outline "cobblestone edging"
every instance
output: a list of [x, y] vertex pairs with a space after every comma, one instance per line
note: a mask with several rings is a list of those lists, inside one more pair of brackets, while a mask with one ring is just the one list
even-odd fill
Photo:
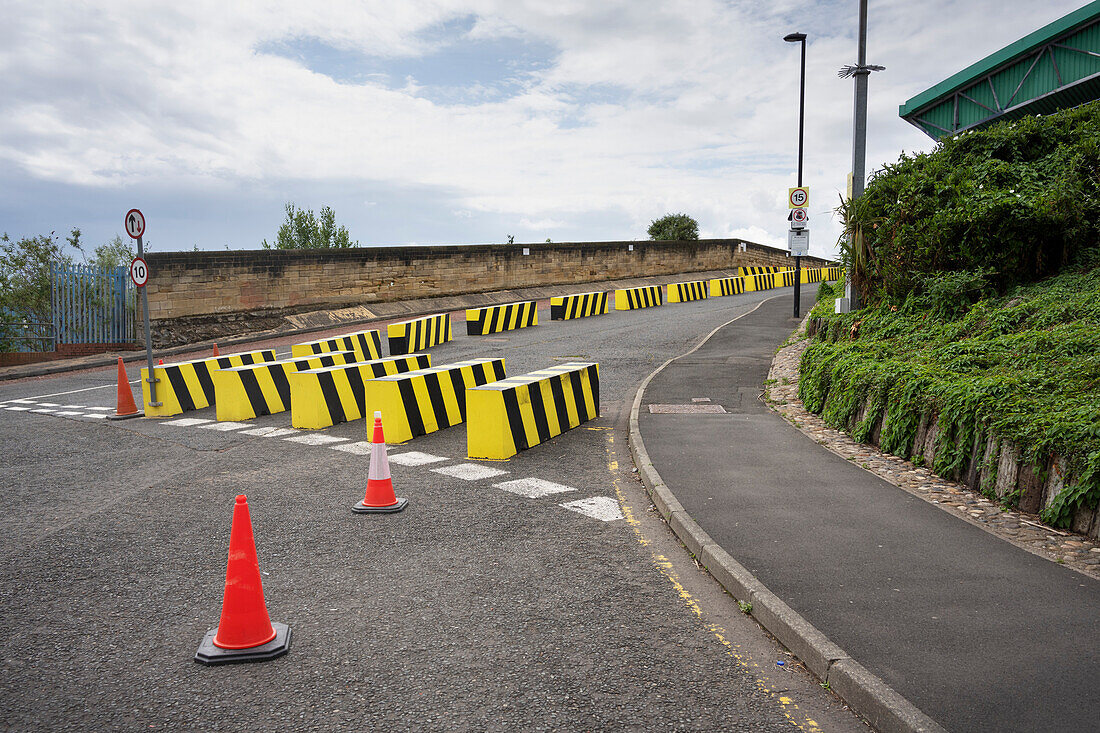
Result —
[[764, 397], [768, 405], [802, 432], [829, 450], [910, 493], [923, 499], [1031, 552], [1096, 579], [1100, 579], [1100, 544], [1087, 537], [1041, 524], [1037, 515], [1002, 509], [1000, 505], [965, 485], [945, 480], [929, 470], [865, 444], [858, 443], [845, 433], [827, 426], [819, 416], [806, 410], [798, 395], [801, 356], [810, 343], [806, 335], [807, 316], [785, 345], [778, 350], [772, 362]]

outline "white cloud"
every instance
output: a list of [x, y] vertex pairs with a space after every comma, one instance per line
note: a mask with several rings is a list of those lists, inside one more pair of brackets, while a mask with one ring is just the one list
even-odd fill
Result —
[[[416, 192], [435, 188], [451, 200], [441, 211], [453, 220], [452, 242], [481, 238], [470, 226], [475, 219], [511, 221], [539, 236], [582, 238], [596, 220], [628, 223], [613, 238], [643, 236], [649, 221], [671, 210], [695, 215], [704, 234], [785, 243], [787, 187], [795, 184], [798, 47], [780, 39], [793, 29], [809, 33], [805, 182], [812, 187], [813, 252], [831, 252], [838, 228], [830, 214], [850, 167], [852, 83], [836, 78], [836, 68], [854, 60], [855, 2], [719, 2], [715, 0], [499, 1], [268, 3], [262, 11], [249, 4], [201, 2], [156, 5], [135, 1], [87, 5], [55, 1], [16, 3], [0, 36], [0, 73], [12, 86], [0, 99], [0, 160], [34, 181], [107, 190], [137, 183], [231, 190], [263, 184], [281, 213], [279, 181], [360, 182]], [[1071, 0], [1034, 4], [985, 0], [961, 5], [942, 0], [921, 4], [897, 1], [873, 4], [870, 20], [869, 61], [889, 67], [870, 81], [869, 168], [896, 158], [901, 149], [929, 149], [931, 141], [896, 117], [898, 103], [1079, 5]], [[303, 38], [394, 66], [473, 41], [523, 38], [554, 50], [545, 67], [524, 75], [519, 92], [499, 99], [485, 93], [468, 103], [443, 104], [426, 99], [417, 80], [395, 90], [369, 74], [361, 84], [341, 83], [292, 59], [257, 51], [266, 44]], [[455, 28], [468, 28], [467, 40], [453, 36]], [[344, 216], [369, 218], [370, 212], [349, 211]]]

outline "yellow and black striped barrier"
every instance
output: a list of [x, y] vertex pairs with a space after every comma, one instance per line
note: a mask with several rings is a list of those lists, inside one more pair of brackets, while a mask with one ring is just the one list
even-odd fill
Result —
[[774, 287], [790, 287], [794, 285], [796, 281], [796, 273], [792, 270], [783, 270], [773, 274], [773, 279]]
[[755, 275], [764, 275], [773, 274], [789, 268], [777, 266], [751, 266], [747, 267], [738, 267], [738, 276]]
[[387, 328], [389, 351], [393, 356], [421, 351], [434, 346], [448, 342], [453, 338], [449, 313], [440, 313], [406, 321], [389, 324]]
[[825, 272], [825, 268], [809, 268], [800, 270], [802, 274], [801, 282], [804, 284], [809, 284], [821, 282]]
[[537, 302], [533, 300], [484, 307], [466, 310], [466, 317], [467, 335], [484, 335], [538, 325]]
[[375, 379], [366, 383], [366, 408], [368, 412], [381, 411], [387, 442], [400, 443], [460, 423], [466, 419], [467, 409], [466, 401], [467, 389], [505, 378], [505, 363], [503, 358], [479, 358]]
[[367, 361], [381, 358], [381, 347], [380, 334], [378, 330], [365, 330], [359, 332], [298, 344], [292, 345], [291, 352], [293, 357], [302, 357], [340, 351], [354, 351], [358, 357], [355, 361]]
[[686, 302], [708, 298], [707, 281], [690, 281], [692, 282], [673, 283], [667, 284], [667, 303], [673, 303]]
[[841, 280], [844, 276], [844, 268], [839, 266], [833, 266], [825, 268], [826, 272], [825, 279], [831, 281]]
[[551, 320], [565, 320], [600, 315], [608, 313], [608, 292], [592, 292], [551, 297]]
[[726, 278], [718, 278], [709, 280], [709, 297], [718, 297], [738, 294], [742, 294], [746, 292], [746, 278], [742, 277], [730, 277]]
[[289, 374], [300, 370], [313, 369], [358, 362], [358, 354], [353, 351], [336, 351], [317, 355], [227, 368], [214, 371], [212, 375], [215, 391], [217, 420], [222, 421], [235, 421], [251, 419], [261, 415], [276, 414], [290, 409], [291, 397]]
[[573, 362], [494, 382], [467, 390], [467, 449], [469, 458], [506, 459], [520, 451], [544, 442], [599, 415], [599, 364]]
[[615, 310], [628, 310], [653, 307], [662, 305], [662, 289], [659, 285], [622, 289], [616, 289], [615, 294]]
[[365, 406], [365, 386], [375, 379], [386, 376], [430, 367], [431, 361], [429, 354], [412, 354], [382, 359], [299, 371], [290, 374], [291, 398], [291, 420], [293, 428], [318, 429], [344, 422], [358, 419], [367, 413]]
[[275, 362], [275, 351], [268, 349], [206, 358], [156, 366], [155, 373], [159, 381], [157, 385], [157, 396], [160, 406], [150, 406], [148, 368], [141, 369], [141, 379], [145, 416], [150, 417], [165, 417], [208, 407], [215, 399], [215, 389], [212, 374], [215, 370], [261, 362]]
[[774, 279], [772, 273], [762, 273], [758, 274], [744, 275], [741, 277], [745, 285], [745, 292], [752, 292], [770, 289], [774, 287]]

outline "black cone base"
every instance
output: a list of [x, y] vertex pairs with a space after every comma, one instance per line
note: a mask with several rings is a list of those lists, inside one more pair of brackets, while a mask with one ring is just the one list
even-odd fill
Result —
[[362, 501], [352, 507], [352, 511], [359, 513], [392, 513], [402, 511], [408, 505], [408, 498], [397, 498], [395, 505], [380, 507], [374, 507], [368, 506]]
[[270, 660], [285, 654], [290, 649], [291, 630], [285, 623], [271, 622], [276, 634], [273, 640], [257, 647], [235, 650], [223, 649], [214, 645], [213, 641], [217, 632], [216, 628], [207, 632], [194, 657], [195, 661], [207, 665], [215, 665], [235, 663], [254, 662]]
[[107, 420], [122, 420], [134, 418], [144, 417], [144, 412], [139, 411], [134, 413], [124, 415], [112, 414], [107, 415]]

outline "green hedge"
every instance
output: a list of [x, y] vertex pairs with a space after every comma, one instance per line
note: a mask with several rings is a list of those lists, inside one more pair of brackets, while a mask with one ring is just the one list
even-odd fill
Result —
[[[1054, 452], [1067, 460], [1072, 484], [1044, 511], [1043, 519], [1057, 526], [1068, 526], [1077, 507], [1095, 508], [1100, 497], [1100, 269], [1064, 274], [1036, 284], [1017, 287], [1000, 297], [985, 297], [960, 312], [953, 296], [937, 301], [937, 288], [954, 293], [959, 287], [946, 275], [896, 306], [883, 302], [854, 313], [835, 315], [823, 308], [832, 298], [822, 300], [820, 328], [803, 356], [799, 393], [807, 408], [835, 427], [852, 430], [854, 439], [864, 441], [885, 412], [886, 421], [879, 445], [885, 451], [908, 458], [922, 416], [937, 416], [939, 429], [934, 471], [948, 478], [962, 477], [968, 467], [976, 440], [992, 433], [1021, 447], [1024, 460], [1041, 464]], [[869, 398], [873, 407], [859, 425], [851, 425]], [[850, 336], [857, 323], [857, 338]]]

